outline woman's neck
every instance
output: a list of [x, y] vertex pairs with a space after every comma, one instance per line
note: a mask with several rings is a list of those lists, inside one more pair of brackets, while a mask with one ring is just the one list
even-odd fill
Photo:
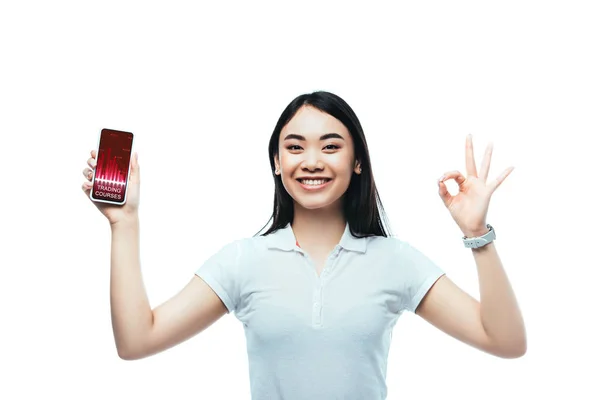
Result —
[[302, 248], [331, 249], [339, 243], [345, 229], [346, 221], [341, 210], [323, 209], [305, 209], [296, 205], [294, 212], [294, 217], [291, 225], [294, 235]]

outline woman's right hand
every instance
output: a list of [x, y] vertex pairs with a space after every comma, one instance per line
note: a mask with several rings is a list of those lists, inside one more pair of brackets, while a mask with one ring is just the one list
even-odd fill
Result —
[[92, 189], [92, 178], [96, 167], [97, 151], [91, 150], [91, 157], [87, 160], [88, 166], [82, 171], [86, 179], [82, 185], [82, 189], [88, 198], [109, 221], [111, 225], [124, 220], [137, 218], [138, 214], [138, 210], [140, 193], [140, 173], [137, 152], [131, 158], [131, 165], [125, 204], [119, 205], [93, 201], [89, 196]]

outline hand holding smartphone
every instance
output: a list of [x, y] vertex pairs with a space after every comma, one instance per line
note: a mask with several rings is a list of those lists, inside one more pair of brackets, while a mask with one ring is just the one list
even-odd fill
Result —
[[109, 129], [102, 129], [99, 136], [97, 150], [91, 152], [92, 157], [88, 161], [89, 168], [84, 169], [84, 175], [87, 179], [82, 188], [104, 215], [113, 223], [136, 214], [139, 202], [139, 166], [137, 162], [137, 157], [132, 157], [134, 133]]

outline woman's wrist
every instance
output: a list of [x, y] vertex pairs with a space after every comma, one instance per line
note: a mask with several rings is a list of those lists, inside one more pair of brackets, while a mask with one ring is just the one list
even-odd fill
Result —
[[486, 226], [481, 228], [475, 229], [469, 229], [464, 231], [463, 234], [468, 238], [479, 237], [484, 235], [489, 232], [489, 228]]
[[137, 227], [139, 224], [139, 218], [137, 214], [135, 214], [110, 223], [111, 230], [126, 228]]

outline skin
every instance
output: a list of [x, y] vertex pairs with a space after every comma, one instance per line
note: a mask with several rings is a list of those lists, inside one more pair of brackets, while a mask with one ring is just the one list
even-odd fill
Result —
[[[436, 327], [463, 342], [488, 353], [504, 358], [515, 358], [523, 356], [527, 349], [526, 331], [522, 315], [514, 293], [493, 241], [484, 247], [471, 249], [477, 269], [479, 283], [480, 301], [476, 300], [457, 286], [446, 276], [441, 277], [433, 286], [417, 308], [416, 313]], [[474, 158], [472, 136], [468, 135], [465, 144], [466, 177], [456, 170], [446, 172], [438, 181], [438, 194], [454, 220], [467, 238], [481, 236], [487, 232], [486, 217], [492, 195], [515, 167], [508, 167], [495, 179], [487, 182], [493, 148], [492, 142], [488, 145], [478, 173]], [[444, 182], [449, 179], [455, 180], [459, 187], [459, 193], [454, 196], [450, 195]]]
[[[287, 191], [294, 200], [294, 218], [292, 229], [301, 247], [307, 251], [316, 262], [318, 273], [322, 269], [324, 260], [339, 242], [345, 228], [346, 222], [342, 212], [341, 197], [349, 186], [352, 174], [361, 174], [360, 165], [355, 159], [354, 147], [352, 138], [346, 127], [338, 120], [330, 115], [310, 106], [303, 106], [281, 131], [279, 141], [279, 155], [275, 158], [276, 174], [281, 176], [282, 182]], [[304, 190], [296, 178], [316, 176], [332, 178], [327, 188], [315, 192]], [[342, 137], [320, 140], [321, 136], [328, 133], [337, 133]], [[302, 135], [305, 139], [289, 138], [290, 134]]]
[[[138, 213], [140, 178], [140, 168], [136, 152], [132, 160], [127, 203], [121, 206], [92, 202], [109, 221], [111, 230], [111, 263], [110, 295], [113, 330], [118, 356], [125, 360], [141, 359], [170, 348], [200, 333], [226, 314], [227, 309], [215, 292], [196, 274], [183, 289], [161, 305], [151, 309], [143, 284], [139, 253], [139, 218]], [[275, 163], [284, 185], [294, 200], [294, 221], [292, 228], [299, 242], [315, 262], [317, 270], [321, 269], [325, 259], [341, 238], [345, 225], [339, 199], [348, 187], [352, 173], [361, 174], [359, 163], [355, 160], [353, 144], [348, 131], [338, 120], [312, 107], [303, 107], [281, 131], [279, 153]], [[472, 250], [478, 273], [481, 301], [476, 300], [454, 284], [447, 276], [443, 276], [434, 284], [415, 312], [434, 326], [461, 341], [496, 356], [507, 358], [521, 357], [526, 351], [526, 338], [523, 320], [513, 292], [494, 245], [492, 243], [484, 247]], [[491, 195], [513, 169], [509, 168], [489, 184], [486, 183], [491, 157], [492, 147], [488, 146], [479, 177], [474, 164], [471, 137], [466, 144], [467, 178], [456, 171], [448, 171], [438, 182], [439, 195], [466, 237], [478, 236], [486, 232], [485, 217]], [[305, 192], [295, 178], [312, 175], [326, 176], [333, 179], [331, 185], [320, 192]], [[91, 186], [92, 173], [96, 166], [96, 152], [92, 151], [83, 174], [86, 179], [81, 188], [88, 199]], [[454, 178], [459, 185], [459, 194], [451, 197], [442, 181]], [[320, 140], [320, 136], [326, 133], [338, 133], [342, 138]], [[306, 140], [286, 139], [290, 133], [301, 134]]]

